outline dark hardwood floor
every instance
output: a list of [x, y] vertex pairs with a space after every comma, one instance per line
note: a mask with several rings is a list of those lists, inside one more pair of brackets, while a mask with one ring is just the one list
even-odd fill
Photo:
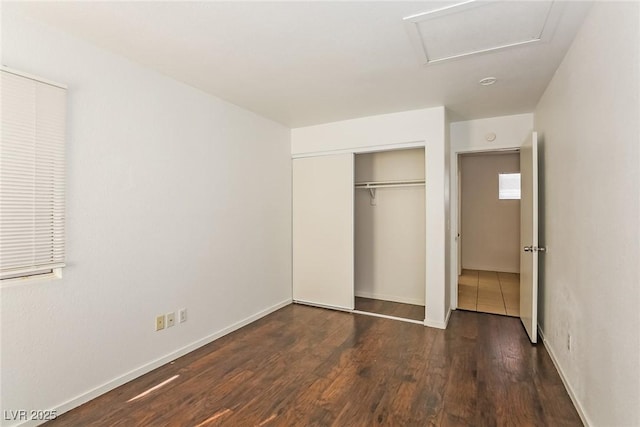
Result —
[[425, 307], [423, 306], [374, 299], [359, 297], [355, 297], [355, 309], [361, 311], [374, 313], [421, 321], [425, 320]]
[[[447, 331], [414, 324], [299, 305], [291, 305], [120, 387], [50, 422], [51, 426], [295, 426], [427, 426], [580, 426], [581, 422], [544, 347], [530, 344], [518, 319], [487, 314], [457, 311], [452, 314]], [[128, 400], [177, 375], [174, 380], [136, 400]]]

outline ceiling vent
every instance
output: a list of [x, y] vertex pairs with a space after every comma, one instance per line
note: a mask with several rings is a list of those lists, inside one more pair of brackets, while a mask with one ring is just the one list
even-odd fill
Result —
[[472, 55], [541, 42], [550, 39], [560, 15], [560, 5], [553, 1], [476, 1], [472, 0], [408, 16], [404, 19], [412, 41], [420, 55], [420, 59], [426, 64], [435, 63]]

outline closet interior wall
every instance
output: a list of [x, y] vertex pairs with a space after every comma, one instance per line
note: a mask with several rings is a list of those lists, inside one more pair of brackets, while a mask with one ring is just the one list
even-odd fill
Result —
[[[419, 305], [425, 306], [425, 185], [420, 185], [383, 188], [376, 188], [374, 197], [369, 189], [355, 187], [355, 296]], [[355, 184], [366, 182], [425, 180], [425, 150], [421, 148], [360, 154], [355, 155]]]

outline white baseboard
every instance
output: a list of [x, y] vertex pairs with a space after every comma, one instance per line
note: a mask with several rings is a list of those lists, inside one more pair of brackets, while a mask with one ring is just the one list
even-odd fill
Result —
[[[213, 341], [239, 329], [275, 311], [292, 303], [292, 299], [287, 299], [218, 331], [137, 368], [107, 382], [97, 387], [52, 408], [59, 415], [60, 415], [118, 387], [161, 366], [203, 346]], [[22, 427], [38, 426], [43, 421], [28, 421], [17, 425]]]
[[580, 402], [577, 398], [570, 384], [567, 380], [565, 375], [559, 364], [551, 345], [546, 339], [542, 330], [538, 324], [538, 332], [541, 339], [555, 367], [558, 372], [560, 377], [577, 412], [581, 420], [585, 427], [589, 427], [593, 425], [590, 421], [585, 412]]
[[389, 301], [408, 304], [425, 306], [424, 301], [418, 298], [409, 298], [400, 296], [390, 295], [375, 293], [364, 291], [357, 291], [356, 289], [355, 294], [356, 297], [360, 297], [381, 300]]
[[428, 319], [428, 318], [424, 320], [424, 325], [428, 327], [436, 328], [441, 329], [446, 329], [449, 321], [452, 310], [450, 309], [449, 309], [445, 317], [444, 321], [436, 321]]

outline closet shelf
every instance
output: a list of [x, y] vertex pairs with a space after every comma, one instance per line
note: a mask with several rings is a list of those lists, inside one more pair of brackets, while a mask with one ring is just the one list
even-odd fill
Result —
[[425, 180], [401, 180], [397, 181], [377, 181], [359, 182], [355, 183], [355, 188], [363, 188], [368, 189], [383, 188], [400, 187], [423, 186], [425, 185]]

